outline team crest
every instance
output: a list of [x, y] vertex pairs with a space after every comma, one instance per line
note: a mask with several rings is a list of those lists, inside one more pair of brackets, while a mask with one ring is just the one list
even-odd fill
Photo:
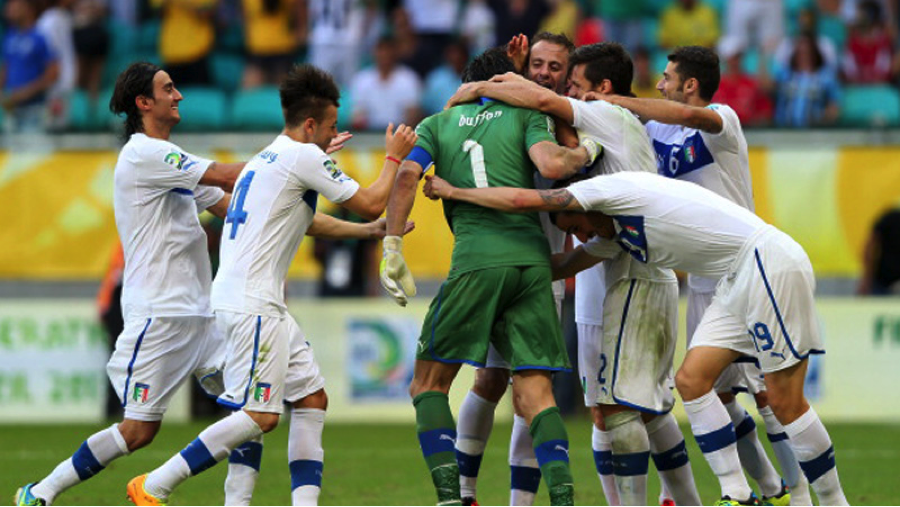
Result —
[[133, 401], [143, 404], [147, 402], [149, 398], [149, 392], [150, 386], [146, 384], [140, 383], [136, 383], [134, 387], [133, 396]]
[[697, 158], [697, 153], [696, 149], [693, 144], [688, 144], [684, 146], [683, 152], [685, 160], [689, 163], [693, 163]]
[[269, 401], [271, 393], [271, 384], [265, 383], [257, 383], [256, 388], [254, 392], [254, 399], [258, 402], [265, 403]]
[[183, 165], [187, 157], [182, 153], [173, 151], [166, 155], [164, 159], [165, 163], [179, 170], [183, 169]]
[[332, 178], [338, 181], [343, 175], [342, 171], [338, 168], [336, 166], [332, 160], [328, 158], [324, 163], [325, 168], [329, 173]]

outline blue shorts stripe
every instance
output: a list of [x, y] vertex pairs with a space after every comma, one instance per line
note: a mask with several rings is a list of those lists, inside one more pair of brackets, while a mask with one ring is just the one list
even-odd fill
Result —
[[483, 456], [483, 454], [473, 455], [461, 452], [457, 448], [456, 453], [456, 458], [459, 470], [461, 476], [470, 477], [477, 477], [479, 472]]
[[569, 462], [569, 442], [566, 440], [553, 440], [545, 442], [535, 448], [535, 453], [539, 466], [543, 466], [553, 461], [558, 461]]
[[198, 438], [197, 438], [179, 453], [187, 463], [191, 471], [191, 475], [196, 475], [210, 468], [218, 462], [212, 455], [204, 443]]
[[309, 460], [296, 460], [290, 462], [289, 465], [291, 480], [291, 487], [292, 491], [297, 488], [303, 486], [312, 486], [321, 487], [323, 471], [323, 464], [321, 461]]
[[756, 425], [754, 420], [749, 414], [745, 414], [745, 418], [741, 422], [735, 429], [735, 433], [736, 441], [751, 433], [756, 431]]
[[593, 453], [596, 471], [601, 475], [613, 475], [612, 458], [612, 451], [594, 451]]
[[512, 490], [517, 490], [535, 493], [538, 491], [541, 480], [541, 472], [539, 468], [516, 466], [511, 465], [510, 468], [510, 486]]
[[94, 476], [105, 468], [96, 458], [88, 445], [86, 440], [72, 456], [72, 464], [76, 471], [80, 480], [84, 481]]
[[767, 433], [768, 441], [769, 439], [770, 443], [774, 443], [786, 440], [789, 438], [785, 432], [775, 434], [771, 433]]
[[652, 455], [653, 460], [657, 470], [664, 471], [676, 469], [689, 464], [689, 459], [684, 439], [679, 444], [668, 450]]
[[232, 451], [228, 459], [229, 463], [243, 465], [252, 468], [257, 471], [260, 471], [263, 446], [260, 442], [249, 441], [242, 444]]
[[437, 453], [446, 452], [450, 452], [455, 454], [455, 448], [456, 434], [455, 429], [449, 428], [440, 428], [424, 432], [418, 434], [421, 449], [425, 458]]
[[152, 319], [148, 318], [144, 328], [140, 334], [137, 340], [134, 348], [132, 357], [128, 365], [125, 385], [123, 393], [121, 406], [124, 408], [127, 404], [129, 387], [134, 365], [143, 339], [151, 323]]
[[812, 460], [799, 462], [800, 467], [803, 471], [810, 483], [814, 483], [818, 479], [836, 466], [834, 449], [832, 445], [828, 450]]
[[621, 347], [621, 342], [624, 332], [625, 324], [626, 326], [628, 312], [635, 285], [637, 280], [635, 279], [631, 279], [629, 289], [623, 309], [623, 311], [616, 346], [612, 371], [612, 377], [611, 386], [612, 392], [615, 398], [615, 391], [617, 376], [619, 354]]
[[730, 421], [727, 425], [717, 430], [701, 435], [696, 435], [695, 438], [702, 452], [707, 453], [715, 452], [724, 448], [736, 442], [736, 437], [733, 424]]
[[649, 467], [650, 451], [625, 454], [612, 454], [612, 461], [613, 473], [617, 476], [631, 476], [646, 475]]
[[222, 399], [221, 397], [217, 400], [219, 404], [235, 410], [241, 409], [246, 405], [249, 396], [249, 392], [253, 382], [255, 374], [255, 369], [258, 357], [261, 329], [261, 316], [257, 315], [257, 319], [256, 330], [254, 336], [254, 342], [252, 358], [248, 381], [245, 390], [242, 403], [233, 403]]

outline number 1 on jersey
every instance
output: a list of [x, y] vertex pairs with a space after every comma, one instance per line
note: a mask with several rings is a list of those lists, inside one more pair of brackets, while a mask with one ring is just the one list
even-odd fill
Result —
[[235, 187], [230, 205], [226, 215], [225, 223], [233, 225], [229, 235], [229, 239], [235, 239], [239, 226], [246, 222], [248, 213], [243, 208], [245, 199], [251, 183], [256, 171], [248, 171], [245, 175], [238, 183]]
[[469, 154], [472, 171], [476, 188], [485, 188], [489, 186], [488, 184], [483, 148], [478, 142], [469, 139], [464, 142], [462, 147], [464, 152]]

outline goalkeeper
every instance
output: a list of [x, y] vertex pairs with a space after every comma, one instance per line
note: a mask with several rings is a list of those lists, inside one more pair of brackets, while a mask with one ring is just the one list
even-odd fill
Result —
[[[533, 436], [536, 455], [554, 505], [572, 504], [574, 493], [568, 461], [568, 437], [551, 391], [550, 372], [571, 369], [563, 342], [551, 287], [550, 252], [537, 213], [513, 215], [464, 203], [444, 202], [444, 213], [455, 239], [450, 272], [428, 312], [419, 339], [415, 372], [410, 391], [416, 412], [419, 441], [441, 505], [460, 504], [459, 474], [454, 447], [456, 434], [447, 394], [462, 362], [483, 367], [490, 343], [513, 366], [513, 393]], [[403, 306], [416, 290], [402, 255], [402, 231], [414, 203], [417, 182], [433, 164], [437, 175], [462, 187], [512, 186], [533, 189], [535, 165], [544, 178], [563, 179], [592, 163], [600, 148], [588, 138], [574, 150], [556, 145], [554, 122], [546, 115], [485, 99], [451, 108], [426, 119], [417, 127], [418, 143], [401, 166], [387, 209], [388, 226], [381, 272], [382, 285]], [[463, 81], [477, 81], [515, 70], [512, 63], [502, 49], [492, 49], [479, 56], [464, 70]]]

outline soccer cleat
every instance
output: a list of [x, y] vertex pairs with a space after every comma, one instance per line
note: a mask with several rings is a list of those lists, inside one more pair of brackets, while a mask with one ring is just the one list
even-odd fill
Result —
[[761, 503], [762, 505], [783, 506], [787, 506], [791, 505], [791, 495], [790, 490], [782, 481], [782, 490], [778, 494], [771, 496], [763, 496]]
[[673, 499], [669, 498], [664, 498], [660, 503], [661, 506], [668, 507], [673, 507], [676, 505]]
[[463, 497], [462, 500], [462, 505], [465, 506], [478, 506], [480, 505], [477, 501], [475, 497]]
[[732, 499], [731, 497], [727, 495], [723, 497], [713, 505], [717, 506], [735, 506], [750, 505], [752, 506], [761, 505], [759, 500], [756, 496], [755, 493], [751, 493], [751, 495], [748, 499], [744, 501]]
[[42, 506], [47, 505], [44, 499], [36, 497], [32, 494], [31, 489], [37, 483], [29, 483], [22, 487], [18, 488], [14, 498], [14, 505], [21, 506]]
[[127, 496], [131, 502], [138, 506], [166, 506], [167, 504], [166, 500], [158, 498], [150, 494], [143, 488], [148, 474], [143, 474], [130, 480], [126, 489]]

